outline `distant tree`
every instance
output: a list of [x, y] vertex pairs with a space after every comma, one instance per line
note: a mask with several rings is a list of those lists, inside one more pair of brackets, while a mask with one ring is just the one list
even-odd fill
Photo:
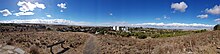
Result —
[[214, 30], [220, 30], [220, 24], [219, 24], [215, 26], [214, 25]]

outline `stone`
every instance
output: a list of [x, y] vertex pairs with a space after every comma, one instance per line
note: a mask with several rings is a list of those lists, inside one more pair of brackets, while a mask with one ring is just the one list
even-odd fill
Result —
[[2, 46], [2, 44], [0, 44], [0, 49]]
[[14, 53], [15, 52], [9, 50], [6, 52], [10, 53]]
[[220, 49], [220, 46], [217, 46], [217, 49]]
[[20, 54], [24, 54], [25, 52], [25, 51], [19, 48], [16, 48], [14, 51]]
[[16, 47], [13, 46], [7, 45], [2, 48], [3, 49], [14, 49]]

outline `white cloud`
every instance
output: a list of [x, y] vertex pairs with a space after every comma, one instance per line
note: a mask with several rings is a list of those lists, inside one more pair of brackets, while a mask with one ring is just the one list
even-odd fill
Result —
[[61, 3], [56, 5], [61, 8], [60, 12], [64, 12], [63, 11], [62, 9], [66, 9], [67, 8], [65, 3]]
[[171, 18], [165, 15], [162, 17], [165, 19], [169, 19]]
[[60, 10], [60, 12], [63, 12], [63, 10]]
[[16, 13], [13, 14], [17, 16], [28, 15], [33, 15], [35, 14], [31, 11], [33, 11], [37, 8], [41, 9], [45, 9], [46, 8], [44, 4], [37, 3], [39, 2], [33, 3], [24, 1], [20, 1], [16, 4], [21, 8], [19, 8], [20, 12]]
[[40, 4], [37, 2], [35, 3], [36, 7], [43, 9], [45, 9], [46, 8], [44, 4]]
[[207, 7], [206, 11], [207, 13], [214, 14], [220, 14], [220, 5], [215, 5], [213, 8], [209, 9]]
[[114, 22], [102, 23], [96, 24], [99, 26], [129, 26], [130, 24], [129, 23], [124, 21], [119, 21], [121, 22]]
[[196, 17], [201, 18], [208, 18], [208, 14], [203, 14], [205, 15], [199, 15]]
[[53, 16], [49, 15], [45, 15], [50, 18]]
[[216, 19], [213, 21], [220, 22], [220, 18]]
[[21, 7], [18, 9], [23, 12], [30, 11], [34, 11], [35, 8], [45, 9], [46, 8], [44, 4], [39, 4], [38, 2], [34, 3], [22, 1], [20, 1], [16, 4]]
[[[127, 22], [121, 21], [123, 22], [118, 22], [104, 23], [100, 25], [107, 25], [111, 26], [112, 24], [112, 26], [116, 25], [121, 26], [164, 26], [177, 27], [213, 27], [214, 25], [203, 24], [197, 23], [185, 24], [187, 23], [141, 23], [131, 24]], [[218, 20], [220, 21], [220, 17]]]
[[13, 14], [17, 16], [30, 15], [34, 15], [34, 13], [32, 12], [17, 12], [19, 13], [15, 13]]
[[185, 12], [186, 8], [188, 7], [186, 3], [185, 2], [181, 2], [179, 3], [172, 3], [171, 5], [171, 9], [177, 10], [183, 12]]
[[[103, 23], [99, 25], [96, 26], [123, 26], [134, 27], [138, 27], [151, 28], [155, 28], [170, 29], [183, 29], [186, 30], [184, 29], [189, 30], [206, 29], [213, 29], [211, 28], [215, 26], [213, 25], [204, 24], [196, 23], [187, 24], [185, 23], [141, 23], [131, 24], [127, 22], [122, 22], [124, 21], [120, 22], [115, 22], [107, 23]], [[220, 22], [220, 19], [219, 20]]]
[[166, 19], [168, 17], [166, 15], [162, 17]]
[[196, 23], [189, 24], [183, 23], [142, 23], [138, 24], [132, 24], [132, 26], [136, 26], [145, 27], [156, 28], [169, 29], [178, 29], [191, 30], [204, 29], [210, 29], [210, 30], [215, 26], [213, 25], [204, 24]]
[[143, 23], [139, 24], [134, 24], [132, 25], [137, 25], [141, 26], [145, 25], [156, 26], [165, 26], [178, 27], [213, 27], [214, 25], [203, 24], [195, 23], [190, 24], [182, 23], [165, 23], [167, 24], [163, 23]]
[[8, 16], [13, 14], [7, 9], [3, 9], [5, 10], [1, 10], [0, 13], [4, 14], [2, 15], [4, 16]]
[[19, 1], [17, 4], [17, 5], [22, 7], [19, 8], [19, 10], [24, 12], [28, 11], [32, 11], [37, 7], [35, 5], [29, 2], [21, 1], [23, 2]]
[[59, 3], [61, 4], [57, 4], [57, 6], [63, 9], [66, 9], [67, 8], [65, 3]]
[[110, 16], [114, 15], [112, 14], [114, 13], [109, 13]]
[[169, 19], [171, 18], [166, 15], [164, 15], [164, 16], [156, 18], [154, 19], [157, 20], [168, 19]]
[[77, 22], [69, 20], [61, 19], [29, 19], [25, 20], [12, 20], [0, 21], [0, 23], [33, 23], [46, 24], [56, 24], [69, 25], [88, 25], [91, 23], [85, 22]]

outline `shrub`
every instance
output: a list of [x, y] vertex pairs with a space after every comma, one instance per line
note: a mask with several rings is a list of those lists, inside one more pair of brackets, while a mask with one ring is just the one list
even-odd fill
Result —
[[137, 38], [142, 39], [148, 38], [147, 37], [147, 35], [143, 34], [138, 36], [137, 37]]
[[214, 30], [220, 30], [220, 24], [219, 24], [215, 26], [214, 25]]
[[193, 31], [196, 33], [200, 33], [208, 31], [205, 29], [201, 30]]
[[126, 32], [121, 32], [120, 35], [124, 37], [129, 37], [130, 35], [130, 33]]
[[39, 47], [34, 46], [30, 48], [30, 54], [40, 54], [40, 52], [38, 48]]

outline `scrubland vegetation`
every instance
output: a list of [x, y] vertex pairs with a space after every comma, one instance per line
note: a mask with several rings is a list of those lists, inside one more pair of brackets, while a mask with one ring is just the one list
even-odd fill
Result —
[[129, 31], [131, 32], [120, 31], [110, 32], [109, 32], [105, 30], [100, 32], [103, 34], [105, 33], [113, 35], [119, 35], [123, 37], [130, 37], [131, 36], [136, 37], [140, 39], [144, 39], [149, 37], [150, 38], [156, 38], [171, 37], [180, 36], [189, 34], [200, 33], [208, 31], [206, 29], [200, 30], [193, 30], [189, 31], [191, 30], [187, 31], [179, 30], [175, 30], [161, 29], [146, 28], [130, 28], [130, 30]]
[[98, 37], [100, 41], [99, 40], [99, 44], [101, 48], [100, 54], [101, 53], [112, 54], [116, 53], [114, 54], [216, 54], [220, 53], [220, 35], [220, 31], [210, 31], [206, 32], [187, 35], [175, 37], [166, 38], [162, 38], [146, 39], [136, 39], [127, 37], [123, 37], [111, 35], [99, 35]]
[[[4, 44], [16, 46], [21, 48], [25, 50], [26, 52], [34, 54], [35, 53], [41, 54], [56, 53], [73, 54], [71, 53], [78, 54], [83, 54], [83, 52], [90, 48], [85, 48], [85, 44], [87, 46], [93, 45], [98, 47], [92, 47], [100, 54], [219, 54], [220, 52], [220, 31], [218, 31], [217, 27], [214, 27], [215, 31], [199, 30], [172, 30], [166, 29], [144, 28], [131, 28], [130, 27], [128, 31], [117, 31], [111, 30], [111, 27], [86, 27], [76, 26], [50, 25], [43, 25], [33, 24], [35, 25], [27, 24], [9, 24], [11, 25], [4, 24], [0, 24], [0, 44]], [[91, 36], [94, 36], [91, 41]]]

